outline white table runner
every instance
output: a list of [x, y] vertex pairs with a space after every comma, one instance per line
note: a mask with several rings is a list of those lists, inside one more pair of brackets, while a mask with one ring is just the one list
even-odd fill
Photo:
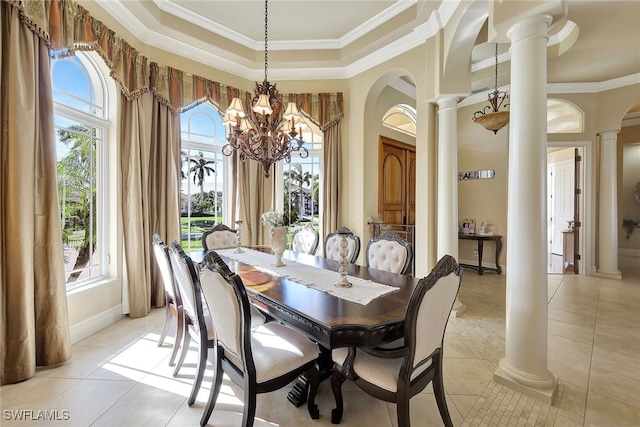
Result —
[[351, 276], [346, 276], [353, 287], [347, 288], [338, 287], [334, 285], [341, 277], [338, 272], [322, 269], [297, 262], [283, 257], [283, 262], [287, 265], [275, 268], [272, 264], [275, 259], [274, 255], [259, 251], [243, 248], [244, 253], [235, 253], [235, 249], [225, 249], [215, 251], [220, 255], [254, 266], [258, 269], [280, 277], [284, 277], [306, 286], [364, 306], [375, 299], [398, 290], [398, 288]]

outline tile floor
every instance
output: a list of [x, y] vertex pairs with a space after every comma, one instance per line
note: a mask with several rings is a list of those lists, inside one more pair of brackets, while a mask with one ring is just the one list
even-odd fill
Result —
[[[640, 426], [640, 261], [636, 258], [620, 257], [621, 281], [592, 277], [549, 275], [549, 281], [548, 368], [560, 378], [557, 395], [552, 405], [547, 405], [493, 382], [492, 375], [504, 352], [505, 277], [488, 273], [481, 277], [471, 270], [466, 270], [459, 298], [468, 308], [462, 316], [450, 319], [445, 340], [445, 384], [450, 412], [455, 426]], [[39, 370], [33, 379], [0, 388], [1, 426], [27, 425], [66, 426], [194, 426], [198, 424], [209, 389], [211, 378], [209, 370], [196, 403], [190, 408], [186, 403], [195, 366], [194, 351], [190, 354], [179, 376], [174, 378], [167, 363], [170, 352], [170, 345], [156, 346], [163, 319], [163, 309], [158, 309], [145, 319], [124, 319], [74, 345], [72, 361], [60, 367]], [[286, 400], [287, 389], [258, 396], [256, 426], [285, 427], [329, 426], [333, 399], [329, 384], [325, 381], [319, 389], [320, 420], [310, 420], [305, 407], [296, 408]], [[345, 413], [341, 426], [396, 427], [395, 405], [371, 399], [348, 382], [344, 385]], [[216, 426], [240, 426], [243, 392], [225, 378], [218, 404], [208, 424]], [[425, 391], [412, 399], [411, 416], [415, 426], [442, 426], [430, 385]], [[41, 421], [17, 421], [12, 410], [45, 411], [59, 420]]]

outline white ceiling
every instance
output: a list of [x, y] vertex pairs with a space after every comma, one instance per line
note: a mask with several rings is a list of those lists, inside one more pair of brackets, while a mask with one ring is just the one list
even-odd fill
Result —
[[[268, 33], [269, 47], [269, 76], [271, 80], [288, 79], [348, 78], [419, 43], [437, 31], [440, 22], [446, 21], [450, 12], [460, 1], [446, 0], [270, 0]], [[187, 57], [252, 80], [262, 79], [264, 71], [264, 1], [260, 0], [95, 0], [99, 5], [121, 22], [142, 42]], [[597, 88], [621, 78], [638, 80], [640, 71], [640, 1], [620, 1], [568, 0], [568, 19], [576, 24], [579, 34], [577, 40], [567, 52], [548, 60], [548, 82], [559, 85], [585, 83]], [[480, 36], [472, 56], [473, 90], [493, 85], [493, 46], [486, 43]], [[500, 45], [500, 86], [508, 84], [509, 72], [509, 45]]]

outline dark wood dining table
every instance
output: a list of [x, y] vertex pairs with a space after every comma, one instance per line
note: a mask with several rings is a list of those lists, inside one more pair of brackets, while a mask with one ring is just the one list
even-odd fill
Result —
[[[357, 277], [397, 288], [394, 292], [377, 298], [365, 305], [343, 299], [292, 280], [225, 256], [219, 253], [230, 269], [242, 278], [251, 301], [269, 316], [285, 323], [304, 333], [321, 346], [321, 374], [325, 377], [331, 373], [331, 349], [348, 346], [373, 347], [395, 340], [402, 337], [404, 317], [411, 294], [419, 279], [411, 276], [392, 273], [352, 264], [347, 265], [347, 274], [351, 277]], [[292, 260], [309, 266], [338, 272], [340, 266], [339, 262], [321, 257], [286, 250], [283, 256], [283, 261]], [[303, 377], [290, 393], [288, 399], [297, 406], [302, 405], [306, 399], [306, 385]], [[204, 259], [205, 251], [190, 253], [192, 260], [199, 263]], [[257, 247], [258, 250], [270, 251], [270, 249]]]

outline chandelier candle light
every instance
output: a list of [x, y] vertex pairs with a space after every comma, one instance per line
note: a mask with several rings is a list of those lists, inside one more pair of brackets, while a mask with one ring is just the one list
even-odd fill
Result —
[[[498, 44], [495, 44], [495, 84], [494, 91], [488, 94], [488, 98], [490, 105], [486, 106], [483, 110], [476, 111], [473, 116], [473, 121], [492, 131], [497, 135], [497, 131], [501, 129], [509, 123], [509, 111], [499, 111], [499, 110], [503, 103], [508, 97], [507, 91], [498, 91]], [[487, 108], [492, 111], [487, 112]], [[504, 107], [509, 106], [506, 103]]]
[[222, 151], [224, 155], [229, 156], [237, 151], [241, 160], [252, 159], [258, 162], [263, 166], [265, 179], [269, 177], [271, 165], [283, 159], [290, 163], [292, 151], [298, 152], [302, 158], [308, 157], [308, 151], [303, 145], [302, 132], [307, 126], [295, 102], [289, 102], [283, 115], [281, 97], [275, 86], [268, 81], [268, 0], [265, 0], [265, 41], [264, 82], [255, 84], [254, 95], [247, 112], [244, 108], [240, 98], [233, 98], [223, 118], [223, 124], [227, 129], [227, 139], [228, 143], [224, 145]]

